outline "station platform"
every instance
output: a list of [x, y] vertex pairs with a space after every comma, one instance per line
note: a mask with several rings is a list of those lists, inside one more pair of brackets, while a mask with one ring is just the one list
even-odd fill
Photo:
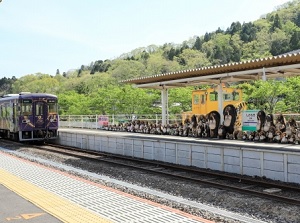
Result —
[[95, 183], [86, 180], [55, 169], [49, 168], [36, 163], [25, 160], [0, 151], [0, 222], [49, 222], [53, 223], [60, 222], [64, 222], [77, 223], [82, 222], [86, 223], [127, 222], [159, 223], [170, 222], [174, 223], [178, 222], [185, 223], [213, 223], [213, 222], [202, 218], [191, 215], [169, 207], [159, 204]]
[[39, 208], [27, 200], [18, 195], [7, 188], [1, 185], [0, 186], [0, 223], [9, 222], [18, 222], [23, 223], [27, 222], [34, 223], [60, 223], [61, 221], [51, 215], [40, 208]]
[[140, 159], [153, 160], [185, 166], [193, 166], [199, 168], [207, 169], [255, 177], [261, 177], [283, 182], [300, 184], [300, 145], [272, 143], [222, 139], [209, 139], [163, 135], [157, 135], [136, 133], [74, 128], [59, 128], [59, 136], [56, 142], [57, 144], [79, 148], [85, 150], [97, 151], [121, 155]]

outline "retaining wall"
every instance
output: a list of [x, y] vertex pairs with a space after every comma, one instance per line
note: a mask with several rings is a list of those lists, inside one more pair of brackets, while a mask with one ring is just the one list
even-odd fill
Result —
[[144, 135], [140, 134], [91, 130], [73, 129], [60, 129], [58, 143], [62, 145], [78, 147], [84, 149], [104, 152], [123, 155], [133, 157], [166, 162], [183, 165], [222, 171], [244, 175], [264, 177], [285, 182], [291, 182], [300, 184], [300, 146], [295, 145], [258, 143], [238, 141], [222, 140], [208, 140], [167, 136]]

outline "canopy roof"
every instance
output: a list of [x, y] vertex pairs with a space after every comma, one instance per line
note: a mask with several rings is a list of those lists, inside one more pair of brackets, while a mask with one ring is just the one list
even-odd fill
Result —
[[282, 55], [234, 63], [199, 68], [166, 73], [145, 77], [136, 78], [122, 81], [122, 83], [134, 84], [138, 87], [143, 88], [155, 88], [159, 89], [164, 88], [182, 87], [205, 84], [210, 84], [229, 83], [243, 81], [258, 80], [263, 78], [270, 79], [282, 77], [287, 77], [300, 75], [300, 51], [295, 53], [290, 53]]

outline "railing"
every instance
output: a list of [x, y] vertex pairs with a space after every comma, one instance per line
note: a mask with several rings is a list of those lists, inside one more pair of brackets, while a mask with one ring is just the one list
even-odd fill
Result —
[[[61, 115], [59, 118], [60, 122], [59, 123], [60, 127], [69, 128], [81, 128], [96, 129], [100, 129], [103, 125], [107, 124], [112, 125], [126, 122], [130, 122], [134, 120], [138, 120], [156, 124], [161, 123], [162, 117], [160, 114], [155, 114], [153, 115]], [[178, 123], [182, 122], [182, 114], [176, 114], [174, 115], [169, 115], [167, 118], [167, 123], [171, 124], [174, 123]], [[291, 119], [289, 118], [294, 118], [300, 127], [300, 114], [296, 113], [291, 114], [283, 114], [286, 120]], [[278, 115], [275, 113], [274, 118]]]
[[[59, 116], [59, 123], [60, 127], [69, 128], [79, 128], [98, 129], [102, 127], [103, 125], [107, 124], [112, 125], [116, 124], [117, 125], [121, 123], [128, 122], [130, 122], [134, 120], [138, 120], [156, 124], [161, 123], [162, 117], [162, 116], [158, 114], [153, 114], [155, 115], [63, 115]], [[182, 116], [181, 114], [177, 114], [175, 115], [169, 115], [167, 118], [167, 123], [172, 123], [181, 122], [182, 120]]]

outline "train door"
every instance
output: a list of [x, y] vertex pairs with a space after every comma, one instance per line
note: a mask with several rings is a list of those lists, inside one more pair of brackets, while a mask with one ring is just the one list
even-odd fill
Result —
[[206, 96], [206, 91], [201, 90], [197, 90], [192, 93], [192, 113], [198, 115], [202, 114], [206, 114], [207, 111], [206, 106], [207, 108], [206, 101], [207, 101]]
[[44, 129], [46, 125], [47, 113], [47, 104], [43, 101], [37, 101], [33, 103], [34, 112], [34, 125], [36, 129]]
[[17, 116], [17, 102], [16, 100], [11, 103], [13, 103], [12, 118], [13, 132], [17, 132], [18, 127]]
[[201, 107], [200, 100], [200, 95], [198, 91], [194, 92], [193, 91], [192, 98], [193, 96], [192, 101], [192, 110], [193, 114], [201, 114], [199, 113], [200, 111], [200, 105]]

